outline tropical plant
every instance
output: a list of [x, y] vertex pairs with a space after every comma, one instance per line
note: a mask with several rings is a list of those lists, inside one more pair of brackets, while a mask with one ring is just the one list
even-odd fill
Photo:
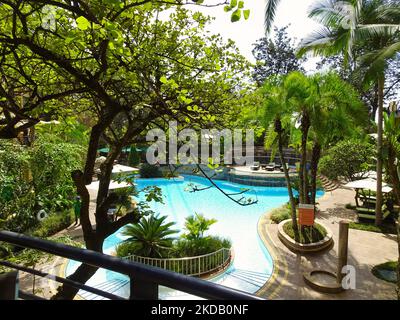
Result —
[[400, 9], [396, 1], [374, 0], [349, 0], [343, 1], [335, 0], [318, 2], [311, 8], [309, 15], [324, 25], [323, 29], [316, 31], [302, 42], [300, 53], [311, 51], [315, 54], [326, 55], [344, 54], [345, 61], [353, 64], [366, 84], [376, 83], [378, 92], [377, 129], [378, 136], [377, 141], [377, 163], [376, 167], [377, 179], [376, 225], [380, 225], [382, 221], [382, 165], [383, 129], [383, 114], [385, 79], [385, 73], [389, 60], [395, 56], [400, 50]]
[[[264, 108], [262, 116], [263, 118], [263, 123], [267, 130], [265, 145], [266, 149], [277, 149], [282, 165], [287, 163], [283, 151], [284, 144], [287, 144], [291, 128], [291, 116], [292, 110], [288, 109], [290, 106], [286, 101], [287, 92], [285, 91], [283, 79], [274, 77], [266, 81], [262, 89], [264, 96]], [[287, 166], [284, 165], [283, 168], [288, 191], [292, 224], [296, 241], [300, 239], [299, 238], [296, 211], [296, 202], [293, 191], [292, 185]]]
[[130, 245], [130, 250], [135, 254], [140, 256], [156, 258], [162, 258], [168, 256], [172, 249], [174, 237], [171, 237], [179, 232], [178, 231], [170, 228], [176, 223], [172, 222], [166, 222], [167, 216], [161, 216], [153, 214], [151, 215], [140, 219], [139, 223], [127, 225], [122, 232], [123, 235], [129, 237], [123, 242], [128, 242]]
[[196, 240], [204, 237], [204, 233], [209, 230], [210, 227], [218, 221], [215, 219], [207, 219], [203, 214], [195, 213], [195, 214], [190, 216], [186, 218], [185, 224], [185, 228], [187, 232], [187, 233], [184, 234], [184, 237], [189, 240]]
[[281, 0], [267, 0], [265, 11], [265, 29], [267, 34], [269, 33], [272, 27], [274, 21], [277, 8]]

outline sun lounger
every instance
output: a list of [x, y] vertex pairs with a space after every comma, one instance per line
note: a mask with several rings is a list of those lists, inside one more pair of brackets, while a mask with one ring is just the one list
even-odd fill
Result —
[[275, 163], [273, 162], [271, 163], [270, 163], [266, 166], [266, 170], [269, 171], [274, 171], [275, 169]]
[[258, 162], [254, 162], [252, 166], [250, 168], [251, 170], [256, 171], [260, 169], [260, 163]]

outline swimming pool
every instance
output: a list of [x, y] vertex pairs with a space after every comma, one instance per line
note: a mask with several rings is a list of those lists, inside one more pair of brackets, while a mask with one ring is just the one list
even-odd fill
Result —
[[[273, 260], [258, 235], [257, 228], [258, 220], [264, 213], [273, 208], [278, 207], [288, 201], [287, 189], [282, 187], [251, 187], [224, 181], [216, 181], [217, 185], [228, 193], [240, 192], [242, 188], [251, 189], [245, 193], [246, 198], [251, 198], [258, 201], [257, 203], [246, 207], [241, 206], [228, 198], [215, 188], [191, 193], [185, 190], [189, 183], [193, 183], [200, 188], [210, 186], [209, 181], [205, 178], [193, 176], [184, 176], [184, 179], [139, 179], [135, 181], [140, 189], [154, 184], [161, 188], [164, 200], [164, 204], [152, 202], [150, 207], [157, 213], [168, 216], [168, 220], [176, 223], [176, 229], [183, 230], [185, 218], [197, 212], [204, 214], [206, 218], [215, 218], [218, 222], [211, 226], [208, 234], [215, 235], [231, 239], [234, 252], [234, 260], [228, 271], [210, 281], [251, 293], [258, 291], [270, 277], [273, 269]], [[129, 281], [126, 276], [109, 271], [101, 269], [87, 282], [87, 284], [124, 297], [129, 297]], [[177, 291], [160, 287], [160, 299], [196, 299], [198, 298]], [[121, 230], [106, 239], [103, 247], [105, 253], [111, 253], [117, 244], [123, 240]], [[79, 264], [73, 261], [69, 261], [66, 271], [67, 275], [71, 274]], [[100, 297], [81, 291], [80, 295], [87, 299], [94, 299]], [[237, 200], [243, 195], [238, 195]]]

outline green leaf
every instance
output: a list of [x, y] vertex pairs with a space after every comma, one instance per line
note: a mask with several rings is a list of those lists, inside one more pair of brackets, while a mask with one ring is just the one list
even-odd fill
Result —
[[250, 14], [250, 10], [248, 8], [247, 10], [243, 10], [244, 19], [247, 20], [249, 18]]
[[168, 81], [168, 79], [164, 76], [163, 75], [160, 79], [160, 82], [164, 84], [166, 84]]
[[85, 17], [81, 16], [76, 19], [77, 25], [77, 27], [81, 30], [86, 30], [90, 27], [90, 23]]
[[234, 11], [231, 16], [231, 22], [236, 22], [240, 20], [241, 16], [241, 10], [238, 9]]
[[231, 8], [233, 8], [237, 6], [238, 2], [237, 0], [231, 0], [230, 4]]
[[244, 1], [239, 1], [238, 7], [239, 9], [243, 9], [244, 7]]

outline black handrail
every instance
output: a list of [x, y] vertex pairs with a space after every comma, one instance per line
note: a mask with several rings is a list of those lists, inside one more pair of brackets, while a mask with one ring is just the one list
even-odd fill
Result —
[[176, 273], [158, 268], [124, 260], [97, 252], [91, 250], [78, 248], [58, 243], [8, 231], [0, 231], [0, 241], [11, 243], [18, 246], [39, 250], [47, 253], [81, 262], [95, 267], [107, 269], [115, 272], [127, 275], [135, 282], [140, 283], [146, 283], [157, 286], [161, 285], [207, 299], [236, 300], [263, 300], [261, 298], [245, 292], [230, 288], [210, 282]]
[[9, 268], [14, 269], [34, 275], [41, 277], [45, 277], [57, 282], [69, 285], [69, 286], [83, 290], [112, 300], [126, 300], [126, 299], [116, 295], [85, 285], [79, 282], [74, 281], [57, 276], [41, 271], [11, 263], [7, 261], [0, 261], [0, 265], [2, 265]]

